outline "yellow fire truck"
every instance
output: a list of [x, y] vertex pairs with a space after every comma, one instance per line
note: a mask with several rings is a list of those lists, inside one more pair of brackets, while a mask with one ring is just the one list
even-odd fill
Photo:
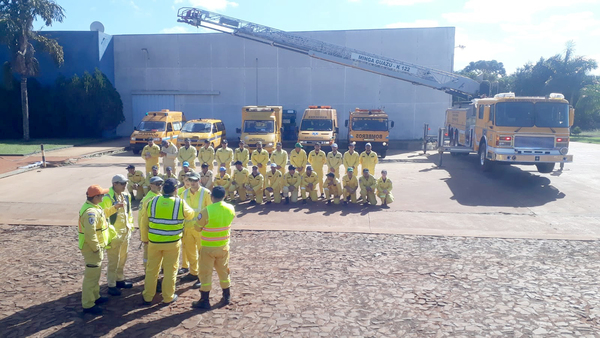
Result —
[[540, 173], [551, 173], [557, 163], [568, 163], [573, 161], [573, 155], [569, 155], [569, 133], [574, 117], [574, 111], [562, 94], [553, 93], [546, 97], [516, 97], [514, 93], [500, 93], [491, 98], [476, 99], [471, 102], [460, 103], [446, 112], [446, 128], [447, 142], [440, 148], [440, 152], [447, 151], [453, 155], [475, 153], [479, 155], [479, 166], [484, 171], [490, 171], [495, 163], [514, 164], [528, 164], [535, 165]]
[[275, 149], [277, 143], [281, 142], [283, 129], [282, 126], [282, 106], [245, 106], [242, 110], [242, 128], [237, 128], [236, 131], [241, 134], [240, 139], [246, 143], [250, 151], [254, 150], [258, 141], [262, 142], [264, 148], [270, 153]]
[[345, 126], [348, 127], [348, 143], [352, 142], [356, 142], [356, 150], [363, 151], [365, 143], [371, 143], [373, 149], [380, 157], [385, 158], [389, 144], [389, 129], [394, 127], [394, 121], [388, 121], [388, 114], [380, 109], [361, 109], [357, 108], [349, 113], [349, 120], [345, 120]]

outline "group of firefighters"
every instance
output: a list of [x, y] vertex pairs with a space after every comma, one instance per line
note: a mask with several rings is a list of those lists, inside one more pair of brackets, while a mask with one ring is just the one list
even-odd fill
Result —
[[[146, 164], [146, 178], [143, 172], [132, 166], [128, 167], [128, 190], [132, 194], [136, 191], [137, 199], [141, 199], [149, 188], [149, 181], [152, 177], [159, 176], [164, 178], [177, 177], [182, 190], [189, 186], [187, 179], [189, 175], [196, 172], [196, 163], [200, 163], [200, 185], [208, 189], [214, 186], [222, 186], [227, 193], [227, 199], [233, 202], [243, 202], [250, 198], [250, 204], [261, 204], [266, 198], [266, 204], [279, 203], [284, 199], [286, 204], [297, 202], [299, 195], [305, 205], [308, 200], [316, 201], [320, 198], [326, 200], [327, 204], [356, 203], [360, 200], [366, 205], [376, 205], [379, 198], [383, 207], [393, 202], [392, 182], [387, 176], [387, 171], [382, 169], [380, 178], [375, 178], [375, 167], [378, 162], [378, 154], [373, 151], [370, 143], [366, 143], [364, 153], [355, 152], [355, 143], [350, 143], [346, 152], [342, 154], [335, 143], [331, 145], [332, 150], [328, 153], [323, 152], [319, 143], [307, 154], [300, 143], [296, 143], [295, 148], [289, 153], [283, 149], [281, 143], [276, 143], [276, 148], [270, 155], [259, 141], [251, 154], [242, 140], [239, 144], [239, 148], [229, 149], [227, 140], [222, 140], [222, 146], [215, 151], [208, 140], [198, 149], [191, 145], [190, 139], [185, 139], [184, 145], [178, 149], [174, 144], [163, 140], [161, 149], [152, 139], [148, 139], [148, 145], [144, 147], [141, 154]], [[161, 175], [159, 161], [162, 156], [165, 173]], [[181, 171], [176, 176], [177, 160], [183, 165]], [[252, 166], [250, 171], [246, 168], [251, 160]], [[219, 169], [213, 173], [214, 164]]]
[[[318, 201], [317, 186], [322, 197], [329, 203], [339, 204], [342, 197], [345, 204], [358, 202], [357, 193], [360, 187], [360, 198], [365, 204], [376, 205], [378, 196], [384, 206], [393, 202], [392, 183], [383, 169], [379, 180], [373, 177], [378, 156], [367, 143], [364, 153], [359, 154], [354, 150], [355, 144], [349, 144], [349, 150], [342, 155], [334, 143], [330, 153], [325, 154], [318, 145], [307, 155], [300, 143], [288, 154], [279, 142], [271, 155], [258, 142], [251, 156], [243, 141], [235, 151], [227, 147], [227, 141], [223, 139], [223, 146], [216, 151], [207, 142], [198, 151], [187, 138], [180, 150], [172, 143], [164, 141], [161, 148], [151, 140], [141, 153], [146, 163], [146, 174], [131, 165], [127, 166], [128, 176], [116, 175], [112, 178], [112, 188], [104, 189], [97, 185], [88, 187], [86, 201], [79, 211], [79, 247], [86, 263], [82, 291], [82, 305], [85, 313], [102, 314], [101, 304], [108, 301], [108, 297], [100, 296], [101, 265], [105, 250], [108, 258], [107, 271], [108, 295], [121, 296], [121, 289], [132, 288], [132, 283], [125, 281], [124, 270], [134, 226], [132, 201], [139, 200], [138, 226], [144, 251], [143, 260], [145, 275], [142, 305], [151, 305], [157, 292], [162, 293], [163, 303], [169, 304], [177, 300], [175, 289], [178, 274], [188, 274], [181, 278], [181, 282], [194, 282], [193, 287], [200, 289], [201, 299], [191, 305], [196, 308], [210, 309], [209, 293], [211, 289], [213, 268], [217, 272], [223, 293], [221, 303], [228, 304], [230, 300], [229, 251], [230, 225], [235, 216], [235, 208], [224, 200], [244, 202], [248, 197], [252, 204], [261, 204], [264, 196], [270, 202], [280, 203], [283, 196], [286, 204], [297, 201], [299, 194], [305, 204], [307, 200]], [[161, 267], [164, 274], [162, 284], [157, 284]], [[160, 173], [159, 160], [162, 156], [165, 173]], [[177, 160], [182, 163], [182, 170], [176, 176]], [[195, 172], [196, 158], [201, 164], [201, 171]], [[342, 164], [347, 174], [339, 181]], [[360, 177], [354, 174], [360, 165], [363, 171]], [[212, 168], [216, 162], [218, 174], [213, 176]], [[251, 160], [253, 165], [250, 173], [246, 167]], [[325, 165], [328, 169], [324, 179], [323, 174]]]

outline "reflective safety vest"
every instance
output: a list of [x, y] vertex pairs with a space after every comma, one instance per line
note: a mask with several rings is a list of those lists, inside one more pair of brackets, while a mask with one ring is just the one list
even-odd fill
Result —
[[184, 225], [183, 204], [185, 203], [180, 197], [166, 196], [157, 196], [152, 199], [148, 206], [149, 225], [148, 236], [148, 241], [155, 243], [170, 243], [179, 241], [182, 237]]
[[[191, 204], [192, 203], [188, 203], [189, 206], [193, 208], [196, 213], [196, 216], [202, 210], [202, 206], [204, 198], [205, 191], [209, 191], [205, 188], [200, 188], [199, 193], [200, 191], [200, 195], [198, 200], [198, 204], [194, 209]], [[182, 197], [184, 201], [188, 199], [189, 190], [191, 189], [186, 189], [183, 193]]]
[[233, 206], [222, 201], [209, 205], [206, 209], [208, 216], [208, 222], [201, 232], [201, 243], [203, 247], [219, 247], [228, 245], [230, 236], [230, 226], [232, 221], [235, 217], [235, 211]]
[[85, 240], [84, 226], [81, 221], [81, 217], [87, 210], [91, 208], [95, 208], [101, 211], [100, 217], [96, 221], [98, 222], [95, 224], [103, 223], [101, 224], [105, 225], [100, 228], [96, 228], [96, 232], [100, 232], [99, 237], [101, 236], [103, 240], [101, 242], [100, 246], [103, 247], [109, 243], [109, 239], [108, 224], [105, 222], [103, 222], [104, 213], [102, 209], [97, 206], [86, 201], [81, 208], [79, 212], [78, 231], [79, 232], [78, 237], [79, 244], [79, 249], [83, 248]]

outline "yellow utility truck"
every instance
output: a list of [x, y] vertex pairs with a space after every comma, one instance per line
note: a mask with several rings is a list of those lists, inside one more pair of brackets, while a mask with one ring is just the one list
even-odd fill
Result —
[[383, 158], [385, 158], [389, 144], [389, 129], [394, 128], [394, 121], [389, 121], [387, 113], [380, 109], [361, 109], [357, 108], [349, 113], [349, 120], [345, 120], [345, 126], [348, 127], [348, 143], [356, 142], [356, 149], [360, 152], [363, 150], [366, 143], [371, 143], [373, 151]]
[[176, 111], [171, 111], [167, 109], [155, 112], [148, 112], [137, 127], [134, 127], [134, 131], [130, 138], [130, 146], [134, 154], [138, 154], [148, 143], [148, 138], [152, 138], [156, 144], [160, 145], [163, 140], [167, 140], [177, 144], [177, 139], [181, 129], [186, 120], [185, 116], [182, 112]]
[[209, 141], [211, 146], [216, 149], [217, 147], [221, 146], [221, 141], [226, 138], [226, 131], [225, 126], [221, 120], [215, 119], [199, 119], [187, 121], [183, 127], [178, 139], [178, 147], [184, 146], [186, 138], [189, 138], [192, 146], [199, 148], [203, 145], [205, 140]]
[[489, 171], [496, 163], [513, 164], [526, 164], [535, 165], [540, 173], [552, 173], [556, 163], [568, 163], [573, 161], [573, 156], [568, 154], [570, 127], [573, 123], [574, 111], [562, 94], [553, 93], [545, 97], [516, 97], [514, 93], [500, 93], [491, 98], [476, 99], [471, 102], [461, 103], [447, 110], [445, 126], [448, 140], [440, 151], [449, 151], [451, 155], [477, 153], [479, 157], [479, 166], [484, 171]]
[[312, 148], [317, 143], [321, 145], [324, 151], [329, 151], [332, 144], [336, 142], [337, 136], [339, 132], [336, 109], [332, 109], [331, 106], [310, 106], [304, 112], [299, 129], [297, 142], [308, 148]]
[[242, 128], [237, 128], [236, 131], [241, 134], [240, 139], [246, 143], [250, 151], [256, 149], [256, 142], [261, 141], [264, 148], [270, 153], [275, 149], [276, 143], [281, 142], [283, 129], [282, 126], [282, 106], [245, 106], [242, 110]]

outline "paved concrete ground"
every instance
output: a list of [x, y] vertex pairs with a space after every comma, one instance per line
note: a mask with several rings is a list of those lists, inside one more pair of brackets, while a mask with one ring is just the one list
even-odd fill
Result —
[[[386, 168], [394, 184], [395, 201], [389, 208], [354, 206], [327, 206], [323, 203], [287, 206], [283, 205], [260, 206], [238, 205], [237, 228], [261, 230], [301, 230], [433, 235], [532, 238], [600, 239], [600, 210], [597, 205], [600, 195], [600, 145], [573, 143], [571, 149], [576, 161], [566, 166], [565, 171], [539, 175], [533, 166], [502, 166], [492, 174], [480, 173], [476, 168], [477, 157], [452, 157], [446, 154], [443, 168], [436, 168], [437, 153], [423, 156], [416, 152], [393, 155], [377, 166], [377, 170]], [[126, 173], [125, 164], [134, 163], [142, 166], [142, 159], [129, 152], [115, 155], [81, 160], [75, 165], [34, 171], [0, 180], [0, 189], [8, 193], [0, 195], [0, 224], [76, 225], [77, 212], [84, 199], [87, 186], [97, 183], [107, 186], [115, 173]]]
[[[64, 227], [0, 226], [0, 270], [4, 276], [0, 285], [0, 337], [48, 336], [57, 337], [107, 336], [114, 337], [333, 337], [596, 337], [600, 331], [600, 300], [597, 273], [600, 256], [597, 241], [532, 240], [333, 233], [234, 230], [232, 242], [232, 305], [206, 312], [190, 309], [191, 302], [199, 298], [198, 291], [185, 284], [178, 286], [179, 300], [173, 305], [160, 307], [160, 294], [151, 308], [141, 308], [142, 260], [137, 232], [132, 240], [125, 276], [136, 283], [133, 289], [124, 290], [122, 297], [114, 297], [106, 304], [104, 316], [95, 318], [80, 312], [80, 290], [83, 262], [77, 249], [74, 228]], [[213, 304], [221, 298], [219, 286], [211, 294]], [[103, 273], [101, 293], [107, 292]], [[212, 285], [218, 285], [215, 275]]]

